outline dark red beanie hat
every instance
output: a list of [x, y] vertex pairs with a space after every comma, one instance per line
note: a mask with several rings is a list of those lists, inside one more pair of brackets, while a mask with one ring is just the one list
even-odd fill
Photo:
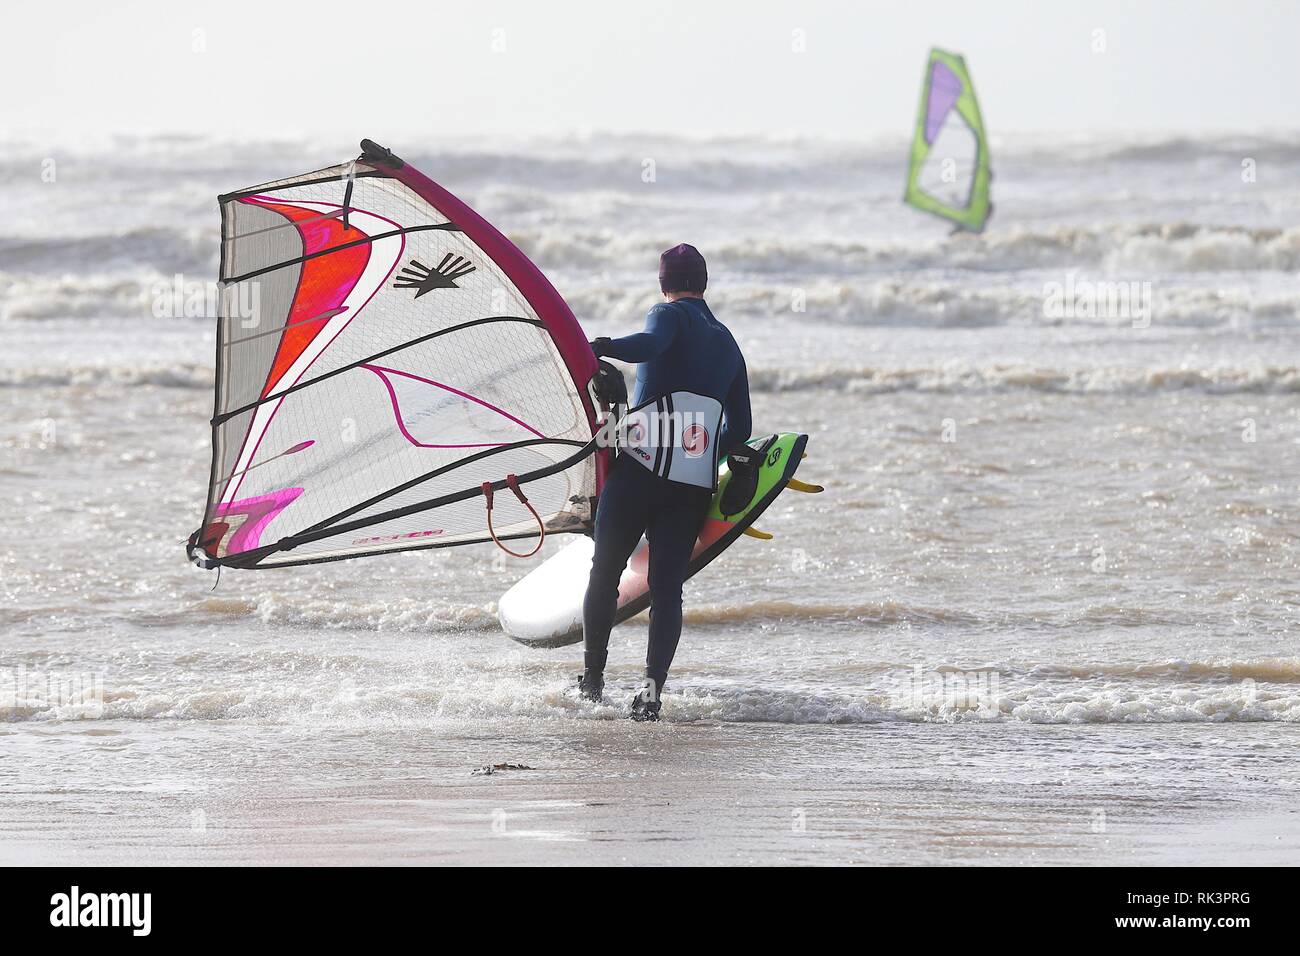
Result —
[[660, 261], [659, 277], [661, 289], [664, 293], [677, 292], [690, 292], [701, 294], [705, 291], [707, 284], [707, 270], [705, 260], [696, 248], [688, 244], [682, 243], [662, 253]]

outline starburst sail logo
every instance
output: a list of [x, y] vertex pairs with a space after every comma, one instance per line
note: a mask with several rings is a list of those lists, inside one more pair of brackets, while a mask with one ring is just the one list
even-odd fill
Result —
[[398, 277], [394, 282], [394, 288], [416, 290], [416, 299], [435, 289], [458, 288], [456, 280], [475, 271], [476, 267], [469, 263], [464, 257], [447, 253], [436, 268], [432, 268], [414, 259], [398, 273]]

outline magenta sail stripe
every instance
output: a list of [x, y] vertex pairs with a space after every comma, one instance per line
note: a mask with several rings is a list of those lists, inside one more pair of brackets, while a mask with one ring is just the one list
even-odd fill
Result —
[[[587, 392], [588, 384], [599, 368], [585, 334], [567, 304], [546, 277], [515, 245], [465, 203], [406, 162], [389, 174], [407, 186], [440, 211], [493, 260], [532, 306], [548, 332], [568, 370], [587, 417], [592, 434], [596, 433], [597, 421], [596, 410]], [[597, 468], [597, 492], [603, 482], [605, 451], [601, 450], [596, 453], [601, 463]]]
[[237, 515], [247, 516], [245, 522], [235, 531], [227, 545], [227, 554], [240, 553], [259, 548], [261, 535], [270, 522], [303, 493], [303, 488], [291, 487], [247, 499], [232, 501], [217, 508], [214, 513], [215, 518], [225, 518]]
[[392, 384], [384, 373], [403, 376], [450, 392], [482, 406], [505, 417], [540, 438], [546, 438], [543, 434], [502, 409], [476, 397], [447, 385], [403, 371], [379, 366], [366, 365], [362, 367], [375, 372], [387, 389], [397, 424], [404, 437], [412, 444], [424, 448], [452, 449], [471, 448], [500, 447], [509, 443], [505, 442], [450, 444], [432, 444], [421, 442], [409, 433], [406, 427], [401, 414], [398, 398]]
[[381, 366], [363, 365], [373, 371], [389, 373], [412, 379], [445, 390], [482, 406], [501, 415], [524, 428], [540, 438], [546, 437], [542, 432], [531, 426], [497, 406], [475, 396], [445, 384], [405, 371]]

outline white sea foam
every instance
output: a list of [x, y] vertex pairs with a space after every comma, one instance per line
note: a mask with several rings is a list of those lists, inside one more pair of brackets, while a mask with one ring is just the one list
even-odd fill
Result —
[[[604, 705], [581, 703], [551, 666], [470, 667], [428, 663], [402, 673], [361, 656], [318, 656], [300, 652], [260, 655], [255, 661], [244, 655], [217, 652], [186, 655], [173, 662], [175, 678], [163, 684], [113, 682], [99, 699], [51, 700], [44, 684], [29, 674], [32, 689], [20, 696], [0, 682], [0, 711], [11, 721], [109, 720], [249, 720], [326, 725], [397, 721], [414, 722], [529, 719], [621, 719], [635, 687], [631, 678], [611, 682]], [[731, 723], [846, 724], [938, 722], [1074, 724], [1300, 722], [1300, 666], [1294, 658], [1284, 661], [1259, 660], [1065, 667], [1038, 666], [1026, 674], [1011, 666], [1001, 668], [994, 695], [979, 699], [939, 694], [914, 698], [906, 688], [912, 672], [903, 668], [877, 675], [872, 686], [856, 692], [770, 687], [747, 682], [715, 684], [700, 679], [665, 695], [665, 716], [673, 722], [718, 721]]]

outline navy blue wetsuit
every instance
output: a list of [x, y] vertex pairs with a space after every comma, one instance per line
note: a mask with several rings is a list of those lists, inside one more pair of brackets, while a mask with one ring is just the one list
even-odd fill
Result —
[[[680, 636], [682, 616], [682, 588], [689, 559], [713, 495], [708, 489], [666, 480], [621, 455], [609, 473], [599, 500], [595, 524], [595, 553], [584, 605], [584, 661], [587, 673], [603, 673], [617, 605], [618, 583], [627, 562], [644, 533], [650, 545], [649, 582], [651, 613], [646, 673], [662, 691]], [[747, 374], [743, 357], [730, 331], [716, 319], [703, 299], [685, 298], [655, 305], [648, 313], [644, 331], [608, 342], [602, 354], [622, 361], [639, 363], [633, 406], [675, 391], [689, 391], [719, 399], [723, 405], [724, 422], [718, 442], [718, 460], [751, 437], [751, 416]]]

